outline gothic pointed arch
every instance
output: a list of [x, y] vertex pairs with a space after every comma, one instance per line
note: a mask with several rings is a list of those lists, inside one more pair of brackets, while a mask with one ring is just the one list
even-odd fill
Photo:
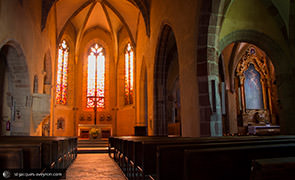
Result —
[[154, 101], [154, 109], [155, 113], [154, 128], [154, 135], [166, 135], [170, 134], [177, 135], [181, 135], [181, 129], [180, 102], [180, 98], [177, 98], [177, 91], [179, 93], [179, 84], [177, 81], [179, 76], [178, 55], [176, 41], [174, 33], [169, 25], [165, 24], [162, 29], [159, 39], [156, 51], [154, 73], [154, 94], [155, 92]]
[[32, 87], [30, 81], [26, 59], [22, 50], [21, 45], [14, 41], [7, 41], [1, 48], [0, 53], [1, 67], [6, 70], [2, 72], [1, 83], [1, 107], [0, 111], [1, 119], [1, 124], [5, 124], [10, 121], [11, 126], [10, 131], [0, 134], [3, 135], [30, 135], [31, 111], [31, 97]]
[[[216, 81], [218, 81], [218, 77], [215, 77], [219, 67], [215, 65], [218, 60], [220, 52], [231, 43], [223, 44], [222, 42], [225, 38], [220, 41], [220, 36], [221, 30], [224, 25], [225, 16], [232, 4], [238, 1], [222, 0], [203, 0], [201, 4], [201, 8], [199, 24], [198, 39], [198, 47], [197, 51], [198, 55], [197, 60], [197, 72], [199, 88], [200, 117], [201, 123], [201, 136], [208, 136], [216, 134], [221, 134], [215, 129], [219, 130], [223, 128], [216, 128], [219, 123], [213, 124], [217, 121], [211, 121], [220, 115], [215, 113], [214, 103], [220, 99], [219, 97], [214, 97], [214, 94], [210, 93], [218, 89]], [[252, 43], [265, 50], [269, 56], [285, 56], [280, 58], [284, 59], [288, 59], [285, 55], [289, 52], [283, 52], [279, 45], [268, 37], [262, 32], [256, 32], [246, 29], [248, 30], [239, 30], [227, 36], [229, 36], [239, 42], [243, 41]], [[264, 0], [260, 2], [265, 9], [267, 14], [271, 16], [280, 29], [281, 34], [283, 38], [287, 39], [286, 26], [278, 8], [272, 1]], [[274, 62], [274, 66], [278, 68], [275, 61], [276, 58], [271, 58]], [[261, 39], [266, 39], [268, 42], [261, 41]], [[267, 49], [273, 49], [269, 53]], [[231, 89], [233, 92], [233, 87], [231, 83]], [[216, 105], [217, 110], [221, 108]]]
[[[230, 43], [222, 51], [221, 56], [224, 56], [226, 67], [229, 69], [226, 71], [227, 83], [227, 89], [230, 90], [226, 92], [227, 100], [227, 109], [231, 109], [233, 111], [226, 111], [228, 128], [228, 132], [246, 135], [248, 133], [253, 134], [252, 127], [269, 125], [268, 126], [273, 129], [275, 134], [280, 129], [281, 113], [279, 109], [279, 88], [277, 85], [278, 80], [277, 77], [277, 73], [280, 68], [275, 63], [277, 57], [269, 54], [270, 43], [267, 49], [265, 50], [258, 46], [259, 42], [259, 37], [251, 39], [250, 33], [249, 32], [247, 38], [240, 36], [239, 39], [245, 39], [250, 38], [246, 41], [241, 40], [239, 41], [229, 41]], [[264, 42], [268, 42], [269, 39], [264, 39]], [[259, 35], [260, 38], [265, 36]], [[272, 50], [278, 52], [280, 51], [274, 50]], [[249, 43], [254, 42], [255, 44]]]
[[58, 51], [57, 70], [56, 89], [56, 103], [59, 104], [63, 104], [63, 105], [67, 103], [68, 91], [68, 77], [69, 59], [69, 48], [68, 44], [66, 40], [62, 40], [60, 44], [59, 43]]
[[130, 42], [126, 45], [125, 49], [125, 53], [124, 70], [124, 87], [125, 105], [132, 104], [133, 104], [134, 98], [134, 56], [134, 51], [132, 46]]
[[[236, 82], [235, 89], [237, 96], [236, 100], [239, 104], [238, 119], [238, 124], [240, 127], [260, 125], [266, 124], [274, 126], [279, 124], [277, 105], [277, 90], [275, 83], [276, 79], [273, 65], [267, 56], [262, 50], [255, 46], [250, 44], [243, 43], [243, 45], [248, 48], [242, 51], [241, 52], [242, 56], [238, 60], [235, 71], [235, 76]], [[241, 130], [240, 133], [244, 133]]]
[[95, 108], [103, 109], [105, 106], [105, 55], [104, 48], [96, 43], [90, 47], [88, 51], [87, 68], [87, 81], [86, 108]]

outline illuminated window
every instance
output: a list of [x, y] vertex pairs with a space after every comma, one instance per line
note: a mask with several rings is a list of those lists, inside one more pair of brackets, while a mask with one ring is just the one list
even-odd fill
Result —
[[67, 98], [67, 87], [68, 69], [68, 59], [69, 49], [65, 40], [64, 39], [60, 45], [59, 44], [58, 59], [57, 75], [56, 94], [56, 103], [59, 104], [66, 104]]
[[132, 104], [133, 102], [133, 86], [134, 76], [133, 72], [134, 64], [134, 60], [133, 62], [134, 56], [133, 49], [130, 44], [129, 42], [128, 44], [125, 51], [125, 104]]
[[96, 44], [89, 49], [88, 61], [87, 82], [87, 94], [86, 99], [87, 97], [86, 107], [89, 108], [94, 108], [96, 104], [97, 109], [98, 108], [104, 108], [104, 96], [105, 76], [105, 60], [104, 51], [102, 47], [101, 47], [97, 44]]

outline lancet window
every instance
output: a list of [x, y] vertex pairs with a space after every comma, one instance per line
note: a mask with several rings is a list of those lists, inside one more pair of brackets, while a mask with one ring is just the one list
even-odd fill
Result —
[[66, 104], [67, 102], [67, 95], [68, 77], [68, 62], [69, 52], [69, 48], [66, 41], [64, 40], [60, 43], [58, 51], [58, 59], [57, 74], [56, 93], [56, 103], [59, 104]]
[[125, 68], [124, 72], [125, 76], [125, 87], [124, 85], [125, 91], [125, 104], [133, 104], [133, 100], [134, 84], [134, 54], [133, 49], [130, 43], [128, 43], [125, 50]]
[[89, 108], [95, 108], [93, 107], [100, 108], [104, 108], [105, 104], [105, 98], [104, 100], [105, 94], [105, 58], [104, 51], [103, 47], [99, 46], [98, 44], [94, 44], [89, 50], [88, 60], [87, 79], [87, 93], [86, 97], [87, 101], [86, 102], [86, 107]]

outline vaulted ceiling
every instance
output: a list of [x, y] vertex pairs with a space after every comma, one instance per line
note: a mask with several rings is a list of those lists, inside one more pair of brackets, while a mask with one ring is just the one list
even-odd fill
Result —
[[77, 33], [77, 37], [81, 36], [88, 30], [92, 28], [99, 28], [115, 36], [122, 27], [126, 28], [132, 42], [135, 43], [134, 40], [138, 29], [138, 23], [140, 16], [142, 16], [146, 26], [146, 32], [149, 37], [149, 10], [150, 0], [73, 0], [42, 0], [42, 22], [41, 27], [44, 28], [48, 14], [52, 10], [55, 4], [55, 10], [57, 22], [57, 29], [58, 37], [61, 37], [67, 25], [71, 24], [74, 26]]

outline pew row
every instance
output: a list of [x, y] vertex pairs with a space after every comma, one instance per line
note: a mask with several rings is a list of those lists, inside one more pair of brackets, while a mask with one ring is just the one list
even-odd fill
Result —
[[23, 154], [23, 150], [22, 148], [18, 148], [14, 147], [14, 148], [5, 147], [0, 147], [0, 167], [1, 169], [5, 168], [12, 169], [19, 169], [24, 167], [23, 163], [23, 159], [24, 155]]
[[[41, 169], [42, 171], [46, 171], [46, 169], [66, 169], [74, 161], [77, 156], [77, 137], [50, 137], [28, 136], [0, 136], [0, 151], [1, 157], [5, 157], [3, 163], [1, 163], [1, 168], [9, 168], [15, 166], [16, 168], [37, 169]], [[16, 151], [12, 156], [10, 151], [7, 149], [12, 149], [21, 151], [20, 156]], [[12, 159], [15, 159], [17, 165], [10, 165]]]
[[202, 138], [166, 137], [142, 137], [124, 136], [122, 137], [111, 137], [109, 141], [109, 154], [119, 165], [129, 179], [182, 179], [184, 170], [183, 169], [184, 150], [189, 149], [204, 149], [220, 147], [233, 147], [277, 144], [290, 144], [294, 143], [295, 136], [269, 136], [263, 137], [259, 136], [219, 137]]
[[290, 179], [291, 176], [292, 180], [295, 176], [295, 157], [282, 157], [280, 158], [259, 159], [257, 159], [253, 160], [251, 169], [250, 180], [261, 180], [280, 179]]
[[[184, 171], [182, 179], [186, 180], [197, 179], [206, 179], [211, 180], [220, 179], [235, 180], [237, 179], [242, 180], [246, 180], [250, 179], [252, 161], [256, 159], [275, 158], [284, 157], [295, 156], [295, 144], [275, 144], [273, 145], [258, 145], [254, 146], [234, 147], [226, 147], [205, 149], [191, 150], [185, 150], [184, 155]], [[292, 178], [291, 176], [286, 179]]]
[[223, 148], [238, 147], [252, 146], [263, 145], [273, 145], [277, 146], [281, 144], [287, 144], [285, 145], [291, 144], [289, 145], [295, 144], [295, 140], [289, 139], [273, 139], [263, 140], [257, 139], [259, 140], [240, 141], [236, 142], [236, 141], [229, 142], [207, 143], [194, 144], [174, 145], [161, 145], [157, 146], [157, 179], [183, 179], [183, 175], [185, 171], [183, 162], [185, 161], [184, 156], [186, 150], [190, 150], [199, 149], [197, 150], [206, 149], [211, 149], [223, 147]]

